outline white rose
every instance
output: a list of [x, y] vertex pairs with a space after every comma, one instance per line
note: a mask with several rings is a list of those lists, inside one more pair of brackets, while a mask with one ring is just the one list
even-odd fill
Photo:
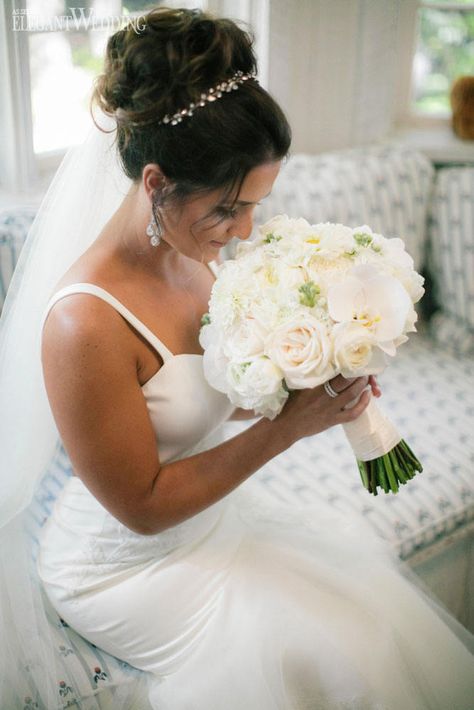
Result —
[[353, 377], [381, 373], [387, 364], [384, 353], [379, 349], [378, 344], [372, 333], [360, 324], [350, 322], [337, 324], [333, 329], [334, 362], [338, 371], [345, 377]]
[[327, 327], [309, 314], [303, 313], [295, 316], [277, 328], [267, 341], [265, 352], [283, 373], [288, 387], [298, 389], [314, 387], [324, 382], [332, 376], [333, 368], [331, 361], [332, 347], [327, 332]]

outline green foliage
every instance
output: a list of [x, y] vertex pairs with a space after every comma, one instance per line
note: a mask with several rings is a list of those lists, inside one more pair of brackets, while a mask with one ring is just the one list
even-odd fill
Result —
[[263, 239], [264, 243], [271, 243], [272, 241], [276, 242], [281, 240], [282, 238], [281, 236], [277, 236], [272, 233], [268, 233], [270, 234], [267, 234], [264, 240]]
[[314, 307], [315, 305], [317, 296], [320, 294], [320, 289], [313, 281], [309, 281], [304, 284], [300, 286], [298, 290], [300, 294], [300, 300], [299, 298], [301, 304], [310, 307]]
[[86, 44], [81, 44], [71, 48], [73, 64], [87, 70], [90, 74], [95, 76], [101, 72], [103, 68], [103, 58], [94, 56], [91, 53], [89, 46]]
[[371, 235], [366, 233], [356, 233], [358, 234], [354, 234], [354, 240], [358, 246], [366, 247], [370, 245], [373, 239]]
[[451, 85], [458, 76], [474, 74], [474, 11], [446, 10], [420, 7], [419, 12], [419, 38], [417, 50], [418, 59], [422, 58], [428, 62], [429, 69], [419, 85], [415, 87], [414, 108], [421, 112], [430, 114], [443, 113], [450, 113], [449, 93]]

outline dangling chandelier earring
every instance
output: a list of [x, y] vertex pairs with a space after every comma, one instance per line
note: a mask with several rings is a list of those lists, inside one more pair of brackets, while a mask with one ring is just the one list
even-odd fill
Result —
[[156, 216], [155, 211], [155, 202], [152, 202], [152, 214], [151, 219], [146, 229], [146, 234], [150, 239], [150, 243], [152, 247], [157, 247], [160, 243], [163, 235], [163, 231], [160, 223]]

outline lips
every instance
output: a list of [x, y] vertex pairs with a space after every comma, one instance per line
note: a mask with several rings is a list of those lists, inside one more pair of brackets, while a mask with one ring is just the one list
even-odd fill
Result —
[[224, 243], [213, 240], [209, 243], [215, 247], [219, 247], [219, 248], [224, 246]]

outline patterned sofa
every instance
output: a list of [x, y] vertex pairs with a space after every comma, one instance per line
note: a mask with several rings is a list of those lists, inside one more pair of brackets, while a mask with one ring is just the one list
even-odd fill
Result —
[[[377, 146], [312, 156], [296, 154], [285, 164], [272, 193], [259, 210], [258, 223], [280, 212], [306, 217], [310, 222], [335, 221], [355, 226], [365, 224], [388, 236], [403, 236], [417, 266], [427, 277], [427, 294], [421, 303], [419, 330], [379, 379], [384, 392], [380, 405], [389, 413], [424, 464], [424, 471], [396, 495], [372, 497], [362, 487], [349, 445], [339, 427], [301, 441], [266, 465], [245, 484], [268, 497], [294, 505], [304, 505], [321, 496], [340, 511], [358, 510], [371, 522], [375, 534], [385, 537], [431, 591], [467, 626], [474, 630], [474, 446], [473, 441], [474, 415], [474, 168], [454, 167], [436, 171], [424, 155], [395, 146]], [[78, 707], [83, 710], [113, 708], [115, 689], [130, 693], [130, 709], [147, 710], [144, 674], [100, 651], [73, 632], [50, 610], [51, 630], [56, 640], [59, 669], [57, 708]], [[0, 214], [0, 307], [35, 210], [18, 208]], [[35, 540], [71, 470], [67, 456], [61, 447], [30, 508], [30, 534]], [[24, 708], [34, 708], [35, 696], [25, 672]], [[227, 434], [231, 436], [249, 423], [226, 423]]]

